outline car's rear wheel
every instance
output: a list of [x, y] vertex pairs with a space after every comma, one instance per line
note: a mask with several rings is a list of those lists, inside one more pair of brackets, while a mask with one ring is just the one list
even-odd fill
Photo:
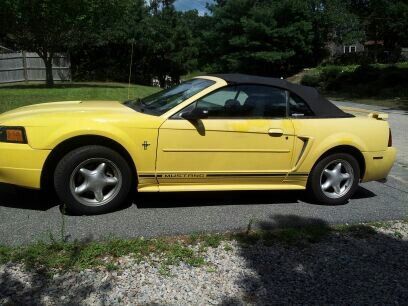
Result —
[[318, 161], [312, 171], [309, 181], [309, 190], [318, 202], [331, 205], [338, 205], [346, 203], [357, 189], [360, 178], [360, 170], [358, 162], [352, 155], [345, 153], [337, 153], [328, 156]]
[[74, 214], [96, 214], [105, 213], [116, 209], [125, 202], [129, 194], [132, 182], [132, 172], [126, 160], [117, 152], [109, 148], [101, 146], [92, 145], [81, 147], [70, 152], [61, 159], [56, 168], [54, 175], [54, 184], [56, 192], [63, 203], [64, 211]]

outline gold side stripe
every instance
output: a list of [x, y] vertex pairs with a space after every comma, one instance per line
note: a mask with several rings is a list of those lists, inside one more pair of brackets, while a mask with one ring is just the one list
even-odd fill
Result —
[[291, 177], [297, 177], [301, 178], [305, 177], [307, 178], [309, 174], [307, 173], [249, 173], [160, 173], [155, 175], [153, 174], [139, 174], [139, 178], [166, 178], [170, 179], [177, 178], [215, 178], [238, 177], [253, 177], [257, 178], [264, 177], [274, 177], [278, 178]]
[[277, 150], [257, 149], [224, 149], [226, 150], [218, 149], [174, 149], [170, 148], [168, 149], [164, 149], [161, 151], [166, 152], [208, 152], [215, 153], [213, 152], [228, 153], [236, 153], [234, 152], [243, 153], [288, 153], [291, 151], [289, 150]]

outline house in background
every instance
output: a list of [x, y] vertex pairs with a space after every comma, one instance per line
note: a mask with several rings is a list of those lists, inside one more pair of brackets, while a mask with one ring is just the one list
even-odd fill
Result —
[[331, 57], [336, 57], [344, 54], [365, 52], [365, 47], [363, 43], [357, 42], [353, 44], [344, 45], [342, 44], [337, 44], [333, 42], [331, 42], [327, 44], [327, 47]]
[[404, 60], [408, 60], [408, 48], [402, 48], [401, 55], [401, 56]]
[[[370, 40], [363, 43], [359, 42], [352, 44], [337, 44], [333, 42], [328, 43], [327, 47], [330, 53], [330, 57], [335, 58], [343, 55], [357, 53], [365, 53], [370, 56], [374, 58], [380, 57], [383, 59], [389, 59], [393, 56], [392, 52], [385, 50], [384, 45], [384, 41], [380, 40], [374, 41], [375, 40]], [[402, 60], [408, 60], [408, 48], [401, 48], [401, 53], [400, 55]]]
[[348, 45], [341, 44], [337, 44], [333, 42], [329, 43], [328, 44], [327, 46], [330, 52], [331, 57], [334, 57], [339, 56], [345, 54], [356, 53], [360, 53], [365, 52], [370, 53], [383, 48], [384, 46], [384, 41], [381, 40], [377, 41], [371, 40], [363, 43], [359, 42], [353, 43], [355, 44], [346, 44]]

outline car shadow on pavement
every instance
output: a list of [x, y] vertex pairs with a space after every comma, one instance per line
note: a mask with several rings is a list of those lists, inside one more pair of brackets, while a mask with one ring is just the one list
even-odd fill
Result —
[[[286, 204], [303, 202], [309, 204], [318, 205], [322, 205], [311, 200], [304, 191], [294, 191], [222, 191], [200, 192], [153, 193], [136, 193], [132, 196], [133, 200], [128, 201], [121, 207], [117, 211], [126, 209], [132, 206], [132, 201], [139, 209], [150, 208], [192, 207], [203, 206], [238, 205], [263, 204]], [[30, 210], [46, 211], [61, 204], [54, 194], [50, 194], [37, 190], [33, 190], [0, 183], [0, 207], [5, 207]], [[352, 198], [357, 199], [371, 198], [377, 196], [372, 191], [360, 186]]]
[[[314, 205], [322, 205], [310, 199], [305, 191], [290, 190], [292, 191], [222, 191], [200, 192], [155, 193], [140, 193], [135, 196], [134, 203], [139, 209], [150, 208], [185, 207], [208, 206], [235, 205], [266, 204], [292, 204], [301, 202]], [[377, 195], [361, 185], [351, 199], [358, 199], [371, 198]]]
[[[62, 212], [63, 208], [60, 201], [57, 197], [54, 192], [47, 192], [39, 190], [29, 189], [7, 184], [0, 183], [0, 207], [4, 207], [28, 210], [41, 211], [47, 211], [55, 207], [59, 206], [62, 213], [68, 215], [74, 215], [67, 212]], [[124, 204], [113, 212], [124, 210], [132, 206], [132, 200], [127, 200]]]
[[372, 191], [361, 186], [360, 185], [354, 194], [351, 198], [352, 199], [363, 199], [376, 197], [377, 195], [373, 192]]
[[156, 193], [140, 193], [136, 195], [135, 202], [138, 208], [155, 208], [178, 207], [210, 206], [233, 205], [263, 204], [280, 203], [296, 203], [301, 196], [299, 191], [217, 191], [203, 192], [198, 192]]
[[46, 211], [54, 207], [60, 205], [58, 201], [55, 197], [47, 195], [47, 194], [41, 191], [23, 188], [6, 184], [0, 184], [0, 207], [6, 207], [23, 209], [43, 211]]
[[[286, 216], [279, 215], [271, 217], [271, 221], [259, 223], [259, 227], [264, 230], [274, 228], [286, 230], [279, 238], [273, 238], [267, 243], [258, 242], [257, 247], [241, 247], [239, 253], [245, 261], [246, 267], [255, 272], [245, 274], [235, 283], [241, 290], [241, 295], [224, 297], [222, 305], [243, 305], [247, 304], [258, 305], [283, 304], [329, 304], [333, 305], [376, 304], [405, 304], [408, 300], [408, 241], [396, 238], [397, 234], [386, 234], [375, 231], [372, 227], [365, 225], [357, 225], [337, 231], [320, 219], [304, 218], [292, 215]], [[303, 240], [294, 242], [290, 240], [295, 234], [305, 232]], [[305, 230], [308, 226], [314, 230]]]

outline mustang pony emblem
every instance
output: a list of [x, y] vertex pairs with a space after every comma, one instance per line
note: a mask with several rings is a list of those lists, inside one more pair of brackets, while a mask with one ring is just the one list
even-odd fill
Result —
[[146, 150], [147, 150], [150, 145], [151, 144], [146, 141], [144, 141], [144, 143], [142, 145], [145, 151]]

